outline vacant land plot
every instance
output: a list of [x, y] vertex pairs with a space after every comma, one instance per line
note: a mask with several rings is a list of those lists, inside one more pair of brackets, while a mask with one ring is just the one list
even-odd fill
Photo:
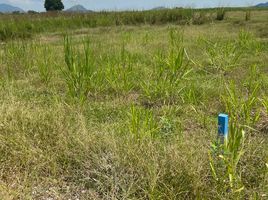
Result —
[[[142, 24], [125, 26], [121, 24], [90, 28], [83, 26], [62, 31], [51, 21], [54, 27], [47, 30], [35, 30], [34, 24], [27, 32], [32, 37], [20, 37], [20, 29], [13, 33], [16, 21], [8, 28], [6, 22], [2, 24], [2, 40], [0, 52], [0, 199], [264, 199], [268, 198], [268, 76], [268, 12], [265, 10], [251, 11], [250, 19], [245, 21], [245, 11], [228, 11], [223, 21], [215, 21], [202, 14], [206, 20], [202, 23], [193, 23], [192, 18], [182, 25], [178, 23], [162, 23], [158, 25]], [[217, 117], [219, 113], [228, 113], [230, 118], [229, 142], [223, 145], [217, 142]], [[45, 15], [41, 17], [40, 23], [49, 23]]]

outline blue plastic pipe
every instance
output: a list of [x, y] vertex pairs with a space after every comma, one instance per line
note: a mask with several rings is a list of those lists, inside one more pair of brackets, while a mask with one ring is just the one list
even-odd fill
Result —
[[225, 139], [229, 138], [228, 137], [228, 128], [229, 118], [227, 114], [219, 114], [218, 119], [218, 132], [219, 136], [224, 138]]

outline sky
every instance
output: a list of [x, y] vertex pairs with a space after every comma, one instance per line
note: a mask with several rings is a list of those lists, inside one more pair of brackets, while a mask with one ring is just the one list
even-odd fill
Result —
[[[196, 8], [205, 7], [233, 6], [250, 6], [267, 1], [268, 0], [62, 0], [66, 9], [74, 5], [81, 4], [86, 8], [92, 10], [111, 10], [142, 9], [148, 9], [161, 6], [170, 7], [192, 7]], [[44, 11], [44, 0], [0, 0], [0, 3], [4, 3], [19, 7], [25, 10], [25, 11], [29, 10]]]

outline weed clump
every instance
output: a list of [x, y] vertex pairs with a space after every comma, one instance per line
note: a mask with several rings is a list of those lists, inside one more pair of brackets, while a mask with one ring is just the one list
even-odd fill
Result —
[[82, 101], [84, 101], [86, 97], [87, 97], [91, 87], [92, 79], [95, 74], [95, 69], [92, 60], [91, 52], [90, 51], [89, 40], [84, 41], [83, 46], [82, 52], [72, 44], [70, 39], [67, 35], [64, 39], [64, 47], [65, 59], [66, 67], [61, 69], [69, 89], [69, 93], [72, 97], [77, 98]]
[[226, 9], [224, 8], [219, 8], [218, 10], [217, 8], [216, 19], [216, 20], [220, 21], [224, 20], [226, 13]]

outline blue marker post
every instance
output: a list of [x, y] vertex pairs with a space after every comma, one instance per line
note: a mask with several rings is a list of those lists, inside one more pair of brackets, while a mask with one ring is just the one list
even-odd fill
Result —
[[228, 135], [228, 127], [229, 119], [228, 115], [224, 114], [219, 114], [218, 119], [218, 132], [221, 143], [223, 144], [225, 140], [227, 143]]

